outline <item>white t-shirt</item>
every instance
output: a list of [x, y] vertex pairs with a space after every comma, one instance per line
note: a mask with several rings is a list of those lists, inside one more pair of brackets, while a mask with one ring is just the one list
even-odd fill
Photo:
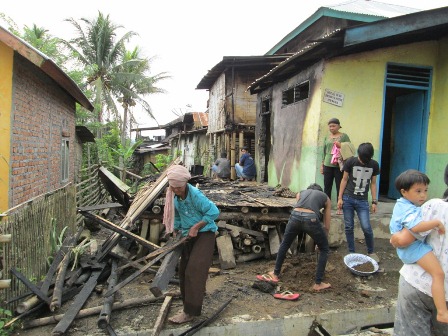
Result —
[[[408, 283], [420, 291], [432, 297], [431, 290], [432, 278], [430, 274], [425, 271], [417, 264], [406, 264], [401, 268], [400, 273]], [[434, 253], [438, 259], [445, 274], [445, 298], [448, 302], [448, 240], [447, 236], [448, 232], [444, 235], [440, 235], [437, 230], [431, 230], [427, 238], [426, 242], [432, 246]], [[441, 199], [432, 199], [424, 204], [422, 207], [423, 221], [434, 219], [440, 219], [447, 229], [448, 227], [448, 202], [446, 202]]]

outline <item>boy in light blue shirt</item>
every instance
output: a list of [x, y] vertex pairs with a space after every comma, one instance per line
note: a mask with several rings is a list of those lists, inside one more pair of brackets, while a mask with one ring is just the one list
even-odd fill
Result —
[[420, 206], [426, 201], [428, 188], [430, 181], [426, 175], [416, 170], [411, 169], [400, 174], [395, 181], [395, 186], [402, 196], [395, 204], [390, 224], [390, 230], [392, 234], [399, 232], [404, 229], [409, 230], [416, 239], [410, 245], [397, 248], [397, 254], [402, 261], [406, 264], [416, 263], [431, 275], [433, 280], [431, 290], [435, 305], [437, 309], [437, 319], [439, 322], [448, 323], [448, 311], [445, 300], [445, 293], [444, 284], [445, 276], [440, 264], [434, 254], [430, 245], [425, 242], [425, 239], [413, 234], [429, 231], [437, 228], [440, 234], [445, 234], [445, 229], [443, 223], [437, 219], [423, 221], [422, 212]]

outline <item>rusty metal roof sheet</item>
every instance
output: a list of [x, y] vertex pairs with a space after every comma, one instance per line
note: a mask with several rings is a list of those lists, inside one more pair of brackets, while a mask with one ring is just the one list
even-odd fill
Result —
[[193, 114], [193, 118], [195, 126], [195, 128], [199, 128], [208, 127], [208, 113], [200, 112], [192, 112]]

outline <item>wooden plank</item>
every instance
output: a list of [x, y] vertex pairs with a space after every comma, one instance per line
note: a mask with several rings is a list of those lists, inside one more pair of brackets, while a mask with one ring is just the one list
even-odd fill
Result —
[[118, 271], [124, 270], [126, 268], [132, 266], [138, 268], [142, 267], [139, 263], [143, 261], [147, 261], [147, 260], [160, 254], [164, 252], [168, 252], [173, 250], [186, 241], [188, 237], [184, 237], [179, 240], [172, 243], [173, 244], [169, 243], [163, 247], [157, 250], [152, 252], [146, 256], [139, 259], [131, 262], [125, 265], [120, 266], [117, 270]]
[[14, 275], [27, 287], [41, 300], [47, 303], [48, 304], [50, 304], [50, 298], [44, 293], [36, 286], [30, 281], [20, 272], [13, 267], [12, 269], [11, 267], [11, 273]]
[[170, 281], [174, 275], [176, 271], [176, 267], [184, 245], [180, 245], [172, 251], [166, 255], [161, 265], [151, 283], [150, 288], [151, 293], [156, 297], [160, 297], [167, 288]]
[[[100, 329], [106, 329], [109, 324], [110, 319], [111, 315], [113, 302], [115, 297], [113, 296], [107, 297], [104, 301], [103, 306], [98, 319], [97, 324]], [[117, 271], [118, 264], [117, 260], [112, 260], [111, 269], [111, 273], [108, 280], [108, 290], [114, 287], [118, 281], [119, 275]]]
[[[142, 219], [142, 224], [140, 234], [141, 237], [145, 239], [147, 238], [149, 229], [149, 219], [145, 218]], [[138, 258], [139, 258], [146, 254], [147, 254], [147, 250], [144, 246], [140, 245], [138, 246], [138, 250], [136, 256]]]
[[58, 323], [52, 331], [52, 335], [63, 335], [67, 330], [70, 326], [77, 315], [89, 297], [91, 293], [97, 284], [98, 279], [103, 271], [103, 270], [107, 263], [103, 263], [100, 268], [93, 271], [90, 277], [83, 287], [80, 293], [76, 297], [73, 303], [65, 313], [62, 319]]
[[159, 255], [146, 265], [141, 268], [137, 271], [130, 275], [130, 276], [120, 283], [113, 288], [108, 290], [103, 296], [106, 297], [113, 295], [114, 293], [132, 281], [136, 278], [146, 270], [166, 255], [169, 251], [163, 253]]
[[[138, 193], [136, 197], [132, 203], [125, 217], [120, 224], [120, 227], [125, 228], [129, 227], [146, 209], [161, 193], [168, 185], [168, 180], [166, 176], [166, 169], [154, 183], [150, 186], [148, 190], [141, 189], [142, 191]], [[101, 249], [96, 256], [97, 260], [101, 261], [112, 249], [118, 242], [120, 238], [120, 234], [115, 233], [107, 239], [103, 244]], [[175, 164], [179, 164], [181, 161], [179, 157], [168, 166], [170, 167]]]
[[236, 267], [236, 263], [234, 254], [233, 245], [231, 238], [229, 235], [223, 235], [216, 238], [216, 242], [218, 250], [219, 256], [219, 261], [222, 269], [226, 270], [227, 269], [232, 269]]
[[172, 302], [173, 297], [171, 296], [166, 296], [158, 315], [157, 319], [154, 326], [152, 336], [157, 336], [159, 335], [162, 328], [167, 315]]
[[264, 241], [264, 235], [262, 232], [251, 230], [241, 227], [228, 224], [223, 221], [219, 221], [218, 223], [218, 227], [220, 228], [232, 230], [237, 230], [244, 233], [252, 235], [258, 237], [263, 238]]
[[134, 240], [138, 243], [144, 246], [153, 249], [157, 249], [161, 247], [157, 245], [148, 241], [133, 233], [113, 223], [108, 221], [97, 215], [95, 215], [85, 211], [78, 211], [81, 213], [86, 217], [91, 219], [97, 222], [103, 226], [116, 232], [120, 234], [121, 235], [125, 236]]
[[[113, 304], [113, 309], [116, 310], [140, 305], [149, 303], [156, 302], [162, 299], [164, 297], [156, 298], [152, 296], [146, 296], [128, 299]], [[24, 329], [28, 329], [36, 327], [43, 326], [56, 323], [61, 320], [64, 316], [64, 314], [60, 314], [58, 315], [54, 315], [33, 320], [24, 321], [23, 326]], [[96, 307], [87, 308], [79, 311], [76, 318], [80, 318], [95, 315], [100, 313], [103, 306], [94, 306]], [[180, 293], [166, 293], [167, 297], [169, 295], [175, 297], [180, 296]]]
[[269, 243], [270, 251], [271, 255], [276, 255], [278, 252], [280, 245], [280, 238], [278, 234], [276, 229], [270, 229], [268, 233], [269, 239]]
[[99, 210], [112, 208], [116, 208], [123, 207], [123, 205], [119, 203], [108, 203], [104, 204], [100, 204], [82, 207], [77, 208], [78, 210], [89, 211]]

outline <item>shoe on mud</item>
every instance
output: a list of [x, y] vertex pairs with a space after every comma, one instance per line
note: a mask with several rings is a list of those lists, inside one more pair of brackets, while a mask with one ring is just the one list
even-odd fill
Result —
[[378, 255], [376, 253], [372, 253], [367, 255], [370, 257], [378, 263], [380, 263], [380, 259]]

